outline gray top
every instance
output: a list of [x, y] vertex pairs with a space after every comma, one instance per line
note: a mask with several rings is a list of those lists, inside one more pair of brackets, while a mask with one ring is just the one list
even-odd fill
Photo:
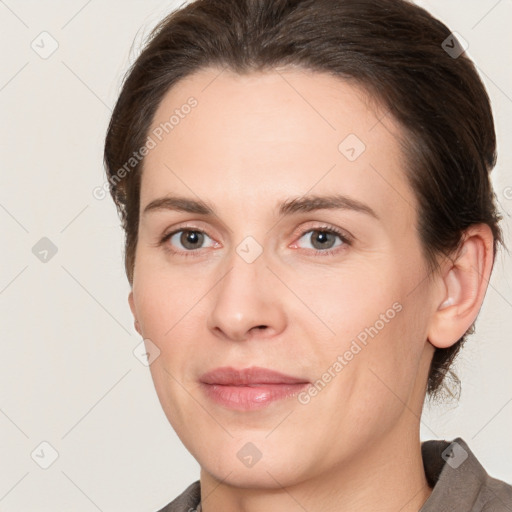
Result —
[[[500, 480], [490, 477], [466, 444], [461, 438], [457, 438], [453, 441], [431, 440], [422, 442], [421, 447], [426, 478], [433, 491], [419, 512], [512, 512], [512, 486]], [[200, 497], [200, 482], [196, 481], [174, 500], [157, 512], [201, 512]]]

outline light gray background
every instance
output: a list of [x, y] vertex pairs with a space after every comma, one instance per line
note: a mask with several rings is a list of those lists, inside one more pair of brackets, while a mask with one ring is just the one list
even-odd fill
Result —
[[[161, 1], [40, 1], [0, 0], [1, 65], [0, 70], [1, 153], [0, 222], [1, 231], [0, 298], [1, 316], [0, 397], [0, 511], [156, 511], [199, 477], [199, 466], [183, 447], [162, 413], [148, 370], [132, 353], [140, 341], [133, 324], [127, 301], [129, 289], [123, 268], [122, 251], [123, 234], [111, 199], [96, 200], [91, 191], [104, 183], [102, 160], [104, 135], [124, 72], [137, 55], [142, 42], [156, 22], [181, 2]], [[512, 483], [512, 276], [511, 258], [503, 253], [498, 260], [474, 335], [463, 350], [457, 366], [463, 385], [460, 403], [425, 410], [421, 439], [464, 437], [490, 474]], [[511, 164], [512, 69], [512, 2], [508, 0], [434, 0], [419, 2], [469, 42], [469, 55], [475, 60], [492, 99], [499, 142], [499, 163], [492, 176], [503, 214], [506, 239], [511, 246], [512, 180]], [[49, 238], [59, 251], [44, 264], [32, 253], [32, 247], [43, 237]], [[37, 44], [41, 52], [51, 50], [51, 38], [39, 35], [46, 30], [59, 46], [46, 60], [30, 47]], [[51, 462], [52, 449], [40, 443], [48, 442], [59, 456], [46, 470], [39, 465]]]

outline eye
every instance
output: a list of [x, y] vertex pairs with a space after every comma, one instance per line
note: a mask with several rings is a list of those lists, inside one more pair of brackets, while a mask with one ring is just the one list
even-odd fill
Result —
[[[158, 245], [162, 245], [165, 250], [177, 255], [190, 256], [201, 254], [199, 250], [208, 247], [216, 247], [218, 244], [202, 230], [193, 228], [183, 228], [171, 232], [163, 236]], [[351, 245], [351, 239], [336, 229], [331, 227], [321, 227], [307, 230], [300, 235], [299, 242], [303, 239], [308, 240], [310, 246], [305, 249], [311, 249], [320, 255], [328, 255], [336, 253], [342, 250], [347, 246]], [[209, 240], [209, 245], [203, 245]], [[291, 247], [297, 247], [296, 243]]]
[[[306, 239], [309, 243], [310, 247], [305, 247], [324, 254], [329, 254], [336, 253], [338, 248], [346, 245], [350, 245], [350, 240], [340, 232], [332, 228], [322, 227], [309, 230], [303, 233], [299, 240]], [[335, 243], [337, 238], [340, 243]]]
[[[206, 238], [213, 242], [210, 247], [214, 246], [215, 242], [203, 231], [195, 229], [181, 229], [172, 232], [166, 235], [161, 239], [160, 243], [165, 246], [166, 249], [172, 251], [170, 252], [178, 253], [182, 252], [186, 254], [199, 249], [204, 248], [203, 245]], [[174, 249], [178, 245], [178, 250]]]

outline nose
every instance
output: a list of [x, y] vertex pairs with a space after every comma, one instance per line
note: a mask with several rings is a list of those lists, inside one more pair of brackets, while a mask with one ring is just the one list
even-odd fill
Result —
[[243, 341], [256, 338], [269, 338], [278, 334], [286, 327], [286, 316], [283, 301], [284, 295], [280, 289], [279, 281], [267, 267], [265, 255], [261, 254], [255, 261], [247, 262], [238, 253], [234, 252], [228, 263], [228, 269], [209, 295], [211, 300], [210, 313], [208, 319], [208, 328], [217, 336], [227, 340], [236, 341]]

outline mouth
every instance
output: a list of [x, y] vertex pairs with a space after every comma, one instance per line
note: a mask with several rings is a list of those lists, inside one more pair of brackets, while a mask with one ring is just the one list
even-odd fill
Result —
[[305, 379], [284, 374], [272, 370], [260, 367], [253, 367], [241, 369], [236, 369], [232, 367], [222, 367], [203, 374], [199, 380], [202, 388], [207, 398], [227, 408], [237, 410], [251, 410], [263, 408], [274, 402], [293, 397], [311, 383]]

